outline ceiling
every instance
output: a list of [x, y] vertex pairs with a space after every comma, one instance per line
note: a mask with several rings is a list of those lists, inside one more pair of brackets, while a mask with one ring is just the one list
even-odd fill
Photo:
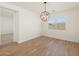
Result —
[[[53, 10], [57, 11], [55, 12], [66, 10], [72, 8], [74, 8], [79, 7], [79, 2], [47, 2], [47, 11], [49, 12]], [[44, 11], [44, 6], [43, 2], [10, 2], [10, 3], [23, 8], [33, 11], [37, 13], [39, 13], [43, 11]]]

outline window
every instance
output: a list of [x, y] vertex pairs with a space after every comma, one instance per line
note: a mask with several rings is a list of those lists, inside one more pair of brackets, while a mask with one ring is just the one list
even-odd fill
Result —
[[48, 20], [48, 27], [51, 29], [61, 30], [65, 30], [65, 17], [63, 16], [56, 16], [54, 17], [50, 17]]

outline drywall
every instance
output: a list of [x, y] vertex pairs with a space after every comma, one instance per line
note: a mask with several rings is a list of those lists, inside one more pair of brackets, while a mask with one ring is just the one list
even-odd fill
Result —
[[[40, 25], [40, 20], [37, 14], [34, 13], [30, 11], [22, 10], [25, 12], [20, 13], [19, 19], [20, 17], [20, 24], [19, 22], [20, 28], [19, 27], [20, 35], [20, 42], [25, 41], [31, 39], [32, 39], [39, 36], [40, 34], [40, 27], [41, 23]], [[22, 40], [23, 39], [25, 40]]]
[[48, 24], [47, 23], [43, 23], [43, 35], [56, 38], [70, 41], [77, 42], [79, 43], [79, 8], [73, 8], [75, 9], [64, 11], [65, 12], [61, 12], [55, 15], [59, 16], [57, 15], [61, 16], [65, 16], [66, 18], [66, 29], [64, 30], [56, 30], [50, 29], [48, 28]]
[[40, 25], [40, 20], [37, 14], [33, 12], [19, 7], [11, 4], [9, 3], [0, 3], [0, 6], [3, 7], [11, 9], [17, 12], [16, 13], [15, 15], [17, 15], [13, 18], [15, 19], [14, 22], [14, 41], [18, 42], [19, 43], [32, 39], [38, 36], [40, 36], [40, 27], [41, 23]]
[[[1, 17], [0, 16], [0, 45], [1, 45]], [[0, 14], [0, 15], [1, 16], [1, 12]], [[1, 7], [0, 10], [1, 11]]]

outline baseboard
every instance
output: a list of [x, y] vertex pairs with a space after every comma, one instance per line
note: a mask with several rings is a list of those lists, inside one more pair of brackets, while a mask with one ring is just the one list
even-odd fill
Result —
[[24, 39], [26, 40], [21, 40], [16, 43], [21, 43], [26, 41], [34, 39], [41, 36], [46, 36], [47, 37], [54, 38], [62, 40], [68, 41], [76, 43], [79, 43], [78, 41], [74, 41], [66, 38], [62, 38], [56, 37], [49, 35], [36, 35], [32, 36], [28, 38]]
[[33, 36], [32, 36], [28, 38], [27, 38], [24, 40], [19, 41], [16, 43], [21, 43], [26, 41], [34, 39], [42, 35], [35, 35]]
[[79, 42], [78, 41], [74, 41], [67, 38], [58, 38], [53, 36], [47, 35], [42, 35], [44, 36], [52, 38], [54, 38], [62, 40], [68, 41], [72, 42], [77, 43], [79, 44]]

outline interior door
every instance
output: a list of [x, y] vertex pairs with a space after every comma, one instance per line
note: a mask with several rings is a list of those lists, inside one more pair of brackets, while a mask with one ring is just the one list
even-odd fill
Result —
[[13, 42], [13, 11], [9, 9], [5, 8], [2, 8], [1, 6], [0, 10], [1, 8], [0, 12], [0, 16], [1, 26], [1, 41], [0, 39], [1, 45], [2, 45], [12, 42]]

